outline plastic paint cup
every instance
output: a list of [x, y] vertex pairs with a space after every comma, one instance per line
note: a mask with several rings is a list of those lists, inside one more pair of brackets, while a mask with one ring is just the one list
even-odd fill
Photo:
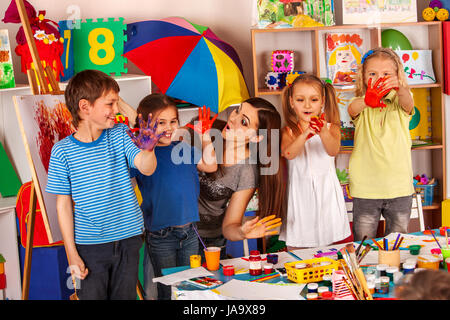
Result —
[[326, 286], [320, 286], [322, 287], [318, 287], [317, 291], [320, 297], [321, 296], [322, 296], [324, 292], [328, 292], [329, 290], [330, 289]]
[[309, 283], [307, 286], [308, 293], [317, 293], [318, 291], [318, 284], [316, 283]]
[[307, 293], [306, 297], [308, 301], [309, 300], [317, 300], [318, 298], [318, 293]]
[[376, 273], [378, 278], [384, 276], [386, 276], [386, 269], [388, 266], [384, 264], [381, 264], [377, 265], [376, 269]]
[[411, 273], [413, 272], [415, 268], [415, 264], [409, 263], [405, 263], [407, 262], [403, 263], [403, 273], [406, 274]]
[[206, 260], [206, 265], [208, 270], [213, 271], [215, 271], [219, 269], [220, 255], [220, 250], [222, 250], [218, 247], [208, 247], [204, 252]]
[[386, 274], [389, 278], [392, 283], [394, 280], [394, 273], [398, 272], [399, 270], [399, 268], [397, 267], [390, 267], [386, 269]]
[[199, 255], [191, 255], [190, 258], [190, 267], [192, 268], [196, 268], [201, 266], [201, 256]]
[[378, 263], [381, 264], [385, 264], [389, 266], [395, 267], [399, 267], [400, 265], [400, 250], [389, 250], [391, 251], [383, 250], [379, 250], [378, 253]]
[[450, 274], [450, 258], [446, 258], [445, 260], [445, 264], [447, 268], [447, 270]]
[[411, 255], [418, 255], [420, 252], [421, 246], [419, 245], [411, 245], [408, 247]]
[[271, 264], [265, 264], [263, 268], [264, 270], [264, 274], [269, 274], [273, 272], [273, 265]]
[[[441, 252], [443, 257], [443, 261], [446, 261], [449, 257], [450, 259], [450, 248], [447, 248], [443, 246], [441, 249]], [[446, 263], [444, 263], [444, 266], [447, 271], [448, 271], [448, 267]]]
[[439, 268], [440, 260], [437, 258], [431, 255], [420, 255], [418, 258], [417, 263], [419, 268], [432, 269], [438, 270]]
[[227, 266], [223, 266], [222, 270], [225, 277], [226, 276], [233, 276], [235, 273], [234, 266], [232, 265], [225, 265]]

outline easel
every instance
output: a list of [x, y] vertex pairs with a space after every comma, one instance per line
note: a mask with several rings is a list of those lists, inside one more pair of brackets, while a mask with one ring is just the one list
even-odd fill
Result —
[[[58, 95], [64, 93], [60, 89], [57, 81], [51, 67], [47, 65], [45, 68], [45, 74], [34, 39], [33, 34], [25, 8], [23, 0], [15, 0], [32, 58], [34, 67], [36, 71], [35, 74], [32, 69], [27, 70], [28, 81], [33, 95], [44, 94], [53, 94]], [[39, 186], [36, 175], [32, 175], [32, 179], [30, 197], [30, 209], [27, 224], [27, 235], [22, 288], [22, 300], [28, 300], [29, 294], [31, 267], [36, 211], [36, 201], [39, 200], [40, 207], [44, 209], [44, 205], [41, 200], [41, 196], [38, 200], [35, 185]], [[144, 291], [138, 279], [136, 287], [137, 293], [140, 300], [144, 300]], [[70, 299], [77, 300], [76, 293]]]

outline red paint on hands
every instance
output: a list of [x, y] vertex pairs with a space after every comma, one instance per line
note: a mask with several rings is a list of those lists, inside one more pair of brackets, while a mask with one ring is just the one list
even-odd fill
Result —
[[190, 124], [187, 124], [188, 127], [193, 129], [196, 133], [203, 134], [207, 132], [207, 131], [211, 129], [212, 125], [216, 119], [218, 115], [217, 113], [211, 120], [210, 117], [210, 109], [205, 106], [202, 107], [204, 108], [198, 108], [199, 116], [199, 118], [195, 125]]
[[392, 89], [390, 88], [386, 89], [384, 86], [384, 81], [387, 79], [384, 77], [378, 79], [372, 87], [372, 78], [369, 78], [368, 85], [366, 92], [364, 101], [366, 105], [372, 107], [372, 108], [376, 108], [380, 107], [381, 108], [386, 107], [386, 106], [382, 100], [387, 93]]

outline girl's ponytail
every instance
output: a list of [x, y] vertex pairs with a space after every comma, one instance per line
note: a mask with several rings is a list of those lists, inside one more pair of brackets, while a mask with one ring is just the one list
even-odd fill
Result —
[[327, 82], [323, 83], [324, 88], [325, 108], [324, 112], [325, 112], [327, 122], [329, 122], [337, 125], [340, 126], [340, 117], [338, 104], [336, 95], [335, 90], [332, 84]]

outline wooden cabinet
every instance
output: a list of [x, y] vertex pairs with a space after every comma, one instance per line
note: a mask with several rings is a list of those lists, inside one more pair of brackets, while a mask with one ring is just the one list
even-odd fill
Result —
[[[431, 103], [431, 111], [432, 141], [431, 145], [412, 147], [412, 153], [414, 174], [424, 173], [437, 179], [438, 184], [434, 191], [433, 205], [424, 207], [427, 216], [425, 220], [426, 226], [436, 226], [441, 224], [441, 202], [446, 198], [447, 192], [446, 182], [445, 137], [445, 101], [443, 93], [443, 55], [442, 22], [438, 21], [430, 22], [404, 23], [371, 25], [343, 25], [328, 27], [294, 28], [284, 29], [252, 29], [251, 33], [254, 74], [253, 78], [255, 90], [255, 96], [260, 96], [266, 98], [275, 104], [281, 113], [281, 91], [266, 88], [264, 80], [267, 72], [271, 71], [270, 63], [272, 50], [294, 50], [294, 70], [304, 71], [315, 74], [319, 77], [327, 77], [325, 35], [330, 32], [346, 33], [357, 32], [361, 35], [364, 41], [362, 47], [364, 53], [372, 48], [381, 46], [381, 32], [386, 29], [395, 29], [403, 33], [410, 41], [413, 49], [418, 50], [431, 49], [433, 66], [436, 79], [436, 83], [424, 85], [411, 85], [410, 88], [429, 88]], [[348, 163], [349, 154], [353, 151], [341, 149], [341, 153], [337, 158], [337, 162]], [[355, 89], [337, 89], [351, 91]]]

